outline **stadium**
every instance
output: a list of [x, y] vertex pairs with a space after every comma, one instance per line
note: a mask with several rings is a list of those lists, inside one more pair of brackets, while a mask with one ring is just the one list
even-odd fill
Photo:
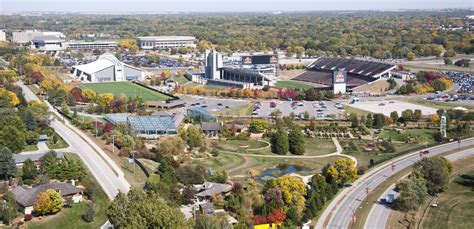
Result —
[[386, 78], [390, 77], [390, 71], [394, 69], [396, 65], [387, 64], [378, 62], [343, 58], [321, 57], [308, 66], [307, 71], [306, 71], [292, 79], [292, 80], [310, 83], [319, 89], [330, 89], [334, 88], [334, 76], [336, 71], [343, 70], [346, 75], [345, 83], [348, 90], [350, 90], [374, 81], [381, 78]]

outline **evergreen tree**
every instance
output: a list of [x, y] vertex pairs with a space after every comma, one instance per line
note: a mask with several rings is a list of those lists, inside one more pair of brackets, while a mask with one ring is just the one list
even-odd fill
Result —
[[9, 148], [5, 147], [0, 150], [0, 173], [4, 178], [8, 178], [15, 174], [16, 172], [16, 166], [15, 161], [13, 158], [13, 154]]
[[32, 160], [28, 158], [28, 159], [24, 161], [23, 166], [21, 170], [22, 170], [22, 178], [26, 180], [29, 179], [33, 179], [35, 178], [37, 173], [37, 169], [35, 164]]
[[293, 125], [290, 130], [288, 137], [289, 148], [289, 152], [295, 155], [303, 155], [305, 152], [305, 147], [304, 136], [301, 130], [297, 125]]
[[373, 124], [373, 121], [372, 114], [367, 114], [367, 116], [365, 124], [367, 128], [372, 128]]
[[24, 120], [25, 126], [27, 130], [32, 131], [36, 130], [37, 126], [37, 123], [35, 118], [32, 112], [31, 111], [27, 111], [25, 115]]
[[289, 149], [288, 137], [285, 131], [281, 128], [279, 128], [276, 133], [273, 134], [271, 140], [271, 148], [273, 153], [282, 155], [286, 155]]

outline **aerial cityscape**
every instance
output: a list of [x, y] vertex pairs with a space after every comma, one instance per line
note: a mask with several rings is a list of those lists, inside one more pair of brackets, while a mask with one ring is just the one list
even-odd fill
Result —
[[358, 1], [336, 0], [254, 0], [138, 1], [96, 0], [0, 0], [0, 228], [62, 229], [66, 228], [293, 229], [474, 228], [474, 13], [472, 0], [420, 0], [362, 0]]

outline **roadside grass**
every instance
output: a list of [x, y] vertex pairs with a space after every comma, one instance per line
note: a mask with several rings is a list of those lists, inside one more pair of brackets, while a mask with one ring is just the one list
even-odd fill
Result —
[[107, 93], [111, 93], [115, 96], [120, 96], [124, 95], [125, 97], [130, 98], [140, 97], [145, 100], [162, 101], [169, 99], [170, 97], [166, 95], [143, 87], [129, 82], [106, 82], [104, 83], [87, 83], [79, 84], [78, 86], [83, 89], [91, 89], [95, 91], [99, 94]]
[[176, 76], [178, 77], [174, 76], [176, 77], [172, 77], [172, 81], [173, 79], [176, 83], [177, 82], [181, 85], [185, 84], [186, 83], [190, 81], [185, 77], [183, 76]]
[[[454, 167], [449, 186], [447, 190], [439, 195], [437, 199], [435, 198], [439, 203], [437, 208], [427, 207], [427, 210], [419, 224], [423, 228], [474, 228], [474, 164], [472, 163], [474, 157], [470, 157], [454, 163]], [[428, 201], [426, 202], [430, 203], [432, 202]]]
[[472, 68], [465, 68], [459, 67], [455, 65], [451, 65], [445, 66], [447, 65], [443, 65], [440, 67], [435, 67], [423, 66], [412, 64], [406, 64], [405, 62], [404, 67], [405, 67], [411, 70], [420, 71], [454, 71], [463, 72], [474, 73], [474, 69]]
[[275, 84], [275, 86], [285, 88], [303, 89], [308, 89], [313, 88], [315, 87], [311, 85], [306, 83], [290, 80], [280, 80], [282, 81], [277, 81]]
[[53, 136], [49, 137], [48, 136], [48, 141], [46, 143], [49, 149], [58, 149], [65, 148], [69, 147], [69, 146], [65, 140], [59, 135], [55, 132], [54, 133], [55, 137], [56, 135], [57, 141], [55, 144], [53, 141]]
[[23, 148], [22, 152], [35, 151], [39, 150], [38, 149], [37, 145], [36, 144], [34, 145], [27, 145]]
[[[93, 183], [99, 190], [95, 203], [95, 220], [90, 223], [85, 222], [82, 218], [82, 216], [85, 212], [87, 208], [87, 202], [82, 202], [77, 204], [73, 204], [71, 208], [64, 208], [58, 213], [56, 215], [44, 217], [39, 220], [36, 218], [31, 221], [26, 223], [27, 228], [34, 229], [66, 228], [80, 229], [85, 228], [100, 228], [106, 221], [106, 209], [108, 206], [109, 200], [107, 196], [103, 191], [100, 186], [90, 172], [87, 169], [87, 174], [83, 181], [89, 181]], [[69, 153], [65, 153], [66, 157], [80, 159], [76, 154]]]
[[128, 159], [124, 158], [122, 163], [121, 168], [124, 173], [126, 179], [130, 184], [133, 187], [143, 188], [148, 178], [144, 172], [138, 165], [133, 162], [134, 163], [128, 163]]

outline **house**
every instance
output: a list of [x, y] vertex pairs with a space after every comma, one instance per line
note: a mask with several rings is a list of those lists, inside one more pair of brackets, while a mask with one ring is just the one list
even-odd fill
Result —
[[205, 215], [211, 215], [215, 212], [213, 203], [209, 202], [205, 202], [207, 203], [200, 204], [199, 207], [200, 212]]
[[201, 129], [207, 136], [212, 137], [218, 136], [219, 133], [224, 130], [224, 126], [221, 123], [217, 122], [201, 122]]
[[[26, 154], [21, 153], [19, 154], [14, 154], [13, 157], [14, 160], [17, 168], [22, 168], [24, 163], [27, 159], [31, 159], [38, 167], [40, 159], [48, 152], [35, 152], [31, 153], [29, 152]], [[63, 158], [63, 152], [56, 152], [56, 157], [59, 158]]]
[[195, 195], [200, 199], [208, 199], [212, 197], [214, 195], [225, 195], [231, 191], [232, 190], [232, 186], [228, 184], [217, 183], [213, 182], [204, 182], [199, 188], [199, 192]]
[[19, 186], [15, 187], [12, 191], [15, 197], [16, 202], [19, 204], [21, 210], [25, 215], [32, 214], [34, 206], [37, 196], [41, 193], [45, 192], [50, 189], [54, 190], [61, 194], [62, 198], [71, 198], [74, 203], [79, 203], [83, 198], [82, 193], [83, 195], [83, 190], [69, 183], [51, 183], [47, 184], [40, 185], [32, 188], [27, 188], [23, 186]]

